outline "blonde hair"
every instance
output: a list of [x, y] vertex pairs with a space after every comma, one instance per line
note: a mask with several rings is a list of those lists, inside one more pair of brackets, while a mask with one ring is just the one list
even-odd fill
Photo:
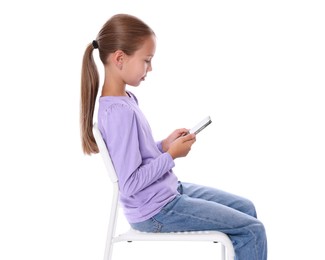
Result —
[[151, 35], [155, 35], [152, 29], [141, 20], [134, 16], [126, 14], [118, 14], [111, 17], [104, 25], [98, 34], [96, 40], [96, 41], [87, 45], [83, 58], [81, 76], [81, 92], [80, 115], [81, 136], [83, 153], [87, 154], [98, 153], [99, 151], [92, 132], [95, 104], [99, 87], [99, 75], [97, 67], [93, 57], [93, 49], [98, 48], [100, 59], [104, 66], [105, 66], [109, 54], [113, 53], [117, 50], [121, 50], [128, 55], [131, 55], [140, 48], [145, 38]]

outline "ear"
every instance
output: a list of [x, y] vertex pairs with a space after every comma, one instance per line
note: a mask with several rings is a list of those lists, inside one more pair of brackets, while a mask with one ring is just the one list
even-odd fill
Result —
[[118, 50], [113, 53], [113, 63], [121, 70], [123, 66], [123, 62], [125, 58], [125, 54], [122, 50]]

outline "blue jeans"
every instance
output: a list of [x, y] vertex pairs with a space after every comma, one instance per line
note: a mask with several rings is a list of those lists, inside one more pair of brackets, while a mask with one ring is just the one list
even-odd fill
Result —
[[160, 212], [153, 217], [145, 221], [138, 223], [129, 223], [134, 229], [145, 232], [175, 232], [186, 231], [215, 230], [220, 231], [228, 235], [233, 243], [237, 260], [267, 260], [267, 244], [266, 233], [263, 225], [257, 218], [255, 208], [252, 202], [244, 198], [217, 189], [199, 185], [181, 182], [178, 187], [179, 195], [165, 206]]

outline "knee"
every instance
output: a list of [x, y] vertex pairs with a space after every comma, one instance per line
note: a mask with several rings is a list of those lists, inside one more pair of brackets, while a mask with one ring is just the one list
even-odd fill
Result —
[[266, 245], [267, 243], [267, 239], [265, 227], [262, 222], [258, 221], [259, 222], [254, 225], [255, 232], [254, 232], [256, 237], [259, 242], [260, 243]]
[[247, 199], [243, 199], [242, 204], [244, 214], [245, 212], [248, 215], [253, 216], [251, 217], [257, 218], [257, 214], [256, 209], [254, 204], [251, 200]]
[[257, 226], [257, 230], [259, 231], [256, 231], [260, 234], [261, 238], [266, 237], [266, 232], [264, 224], [260, 221], [258, 221]]
[[[238, 250], [242, 248], [244, 248], [244, 246], [251, 245], [253, 244], [259, 248], [266, 248], [267, 246], [267, 242], [266, 231], [264, 226], [262, 222], [257, 219], [251, 218], [249, 218], [249, 223], [240, 230], [242, 231], [238, 233], [238, 240], [235, 236], [231, 236], [234, 242], [235, 249]], [[261, 259], [259, 258], [253, 258], [256, 259]]]
[[248, 231], [247, 235], [249, 235], [246, 237], [250, 237], [253, 238], [258, 241], [263, 242], [261, 241], [266, 241], [266, 231], [263, 223], [257, 219], [253, 220], [252, 221], [252, 222], [244, 228]]

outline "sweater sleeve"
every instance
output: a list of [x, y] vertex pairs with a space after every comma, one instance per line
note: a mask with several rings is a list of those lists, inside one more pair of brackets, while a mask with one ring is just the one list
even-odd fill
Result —
[[157, 141], [156, 143], [157, 147], [159, 150], [159, 151], [163, 153], [164, 152], [162, 146], [162, 141]]
[[[102, 118], [102, 133], [114, 165], [119, 181], [120, 192], [127, 196], [131, 196], [144, 189], [161, 178], [164, 174], [169, 174], [169, 170], [175, 166], [172, 157], [167, 153], [163, 153], [158, 150], [156, 144], [146, 143], [148, 138], [144, 138], [141, 136], [143, 131], [134, 111], [126, 105], [120, 104], [115, 104], [108, 109], [106, 116]], [[141, 146], [145, 145], [155, 146], [156, 151], [156, 156], [149, 158], [144, 158], [144, 156], [141, 152]]]

